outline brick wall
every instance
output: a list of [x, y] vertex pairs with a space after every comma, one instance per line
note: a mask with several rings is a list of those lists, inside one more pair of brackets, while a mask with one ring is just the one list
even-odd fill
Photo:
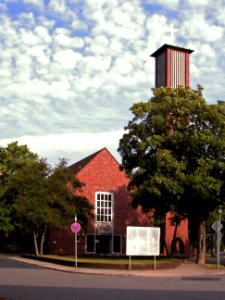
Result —
[[[115, 235], [120, 235], [122, 239], [122, 253], [125, 254], [126, 236], [126, 226], [153, 226], [153, 217], [152, 213], [144, 214], [140, 208], [134, 209], [129, 205], [131, 200], [127, 187], [129, 180], [125, 174], [125, 172], [119, 169], [119, 164], [106, 148], [105, 148], [100, 151], [83, 167], [75, 174], [78, 179], [85, 184], [80, 193], [87, 198], [95, 208], [95, 192], [111, 192], [114, 194], [113, 213], [113, 231]], [[74, 253], [74, 234], [70, 230], [70, 224], [67, 231], [55, 231], [50, 234], [50, 252], [53, 253], [63, 254]], [[85, 254], [85, 234], [95, 234], [95, 219], [91, 219], [85, 232], [83, 228], [78, 234], [79, 240], [77, 245], [78, 253], [81, 254]], [[167, 214], [165, 222], [165, 240], [166, 248], [171, 252], [171, 245], [175, 226], [171, 223], [170, 219], [171, 215]], [[188, 222], [186, 220], [181, 222], [181, 223], [177, 230], [177, 238], [183, 240], [185, 254], [188, 250]], [[176, 246], [176, 250], [178, 251], [179, 242], [179, 239]], [[95, 210], [93, 212], [95, 215]]]

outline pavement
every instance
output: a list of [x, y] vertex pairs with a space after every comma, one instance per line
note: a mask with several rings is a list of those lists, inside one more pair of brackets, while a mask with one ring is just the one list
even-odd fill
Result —
[[129, 276], [136, 276], [159, 277], [189, 277], [216, 276], [225, 275], [225, 268], [217, 269], [215, 264], [215, 269], [209, 269], [205, 266], [199, 265], [191, 261], [186, 261], [177, 267], [169, 269], [163, 269], [157, 270], [157, 265], [155, 270], [122, 270], [89, 268], [71, 267], [45, 262], [24, 258], [17, 256], [8, 256], [9, 259], [26, 264], [32, 265], [44, 268], [65, 272], [84, 274], [100, 275], [104, 275]]

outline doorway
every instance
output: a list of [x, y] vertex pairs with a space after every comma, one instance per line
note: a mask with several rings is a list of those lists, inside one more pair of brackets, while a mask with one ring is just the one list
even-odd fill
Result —
[[96, 241], [95, 239], [96, 245], [96, 253], [101, 254], [111, 254], [112, 252], [112, 246], [111, 248], [112, 242], [112, 236], [110, 235], [96, 235]]

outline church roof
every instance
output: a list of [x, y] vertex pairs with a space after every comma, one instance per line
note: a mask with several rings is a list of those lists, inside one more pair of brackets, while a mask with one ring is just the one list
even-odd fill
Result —
[[162, 53], [163, 52], [168, 48], [176, 50], [178, 50], [190, 53], [194, 52], [194, 50], [192, 50], [185, 48], [177, 46], [166, 44], [165, 44], [162, 46], [152, 54], [149, 56], [155, 57]]
[[71, 173], [75, 174], [77, 173], [82, 169], [91, 161], [101, 152], [105, 150], [114, 158], [117, 163], [118, 163], [114, 157], [112, 155], [107, 149], [108, 148], [102, 148], [102, 149], [90, 155], [79, 161], [75, 163], [70, 166], [69, 165], [69, 169], [73, 172]]

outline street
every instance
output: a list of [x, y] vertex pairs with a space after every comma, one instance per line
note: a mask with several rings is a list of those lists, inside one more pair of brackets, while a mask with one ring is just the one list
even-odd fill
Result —
[[46, 269], [9, 260], [5, 257], [0, 257], [0, 299], [3, 297], [13, 300], [51, 300], [56, 299], [69, 300], [73, 299], [86, 300], [90, 299], [109, 300], [113, 299], [120, 300], [120, 299], [143, 300], [147, 299], [160, 300], [170, 299], [175, 300], [213, 300], [215, 299], [220, 300], [225, 299], [225, 275], [220, 275], [196, 277], [150, 277], [132, 276], [94, 275], [71, 273]]

